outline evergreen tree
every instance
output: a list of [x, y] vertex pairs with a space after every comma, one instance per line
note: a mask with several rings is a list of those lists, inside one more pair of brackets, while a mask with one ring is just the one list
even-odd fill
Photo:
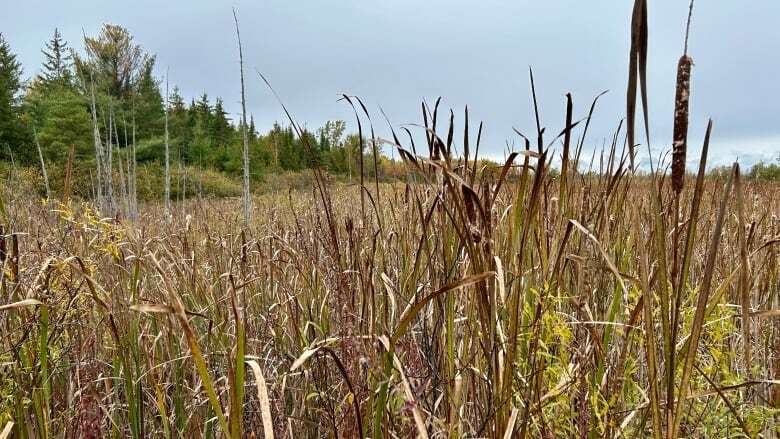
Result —
[[249, 135], [250, 142], [254, 142], [258, 140], [258, 135], [255, 124], [253, 116], [254, 115], [250, 115], [250, 121], [248, 133]]
[[211, 118], [210, 129], [210, 135], [212, 142], [215, 147], [226, 147], [231, 142], [232, 138], [233, 130], [227, 117], [227, 114], [223, 107], [223, 103], [222, 99], [218, 97], [215, 103], [213, 114]]
[[208, 96], [204, 91], [199, 100], [193, 103], [192, 111], [196, 114], [198, 121], [202, 126], [207, 127], [210, 121], [211, 111], [212, 111]]
[[9, 147], [17, 160], [29, 160], [34, 157], [30, 145], [30, 134], [22, 122], [19, 93], [22, 85], [21, 80], [22, 68], [4, 37], [0, 33], [0, 157], [8, 158]]
[[126, 102], [130, 100], [138, 82], [142, 77], [150, 62], [154, 63], [153, 58], [137, 45], [128, 30], [120, 26], [109, 24], [105, 24], [96, 38], [85, 37], [86, 59], [75, 54], [74, 60], [77, 70], [84, 81], [94, 80], [96, 86], [113, 98]]
[[155, 62], [155, 57], [153, 56], [147, 59], [136, 85], [133, 101], [130, 105], [135, 107], [135, 115], [137, 134], [139, 138], [144, 139], [159, 135], [163, 132], [164, 118], [164, 110], [162, 94], [161, 94], [159, 81], [153, 75], [153, 70]]
[[170, 142], [177, 156], [182, 155], [185, 162], [189, 163], [190, 155], [190, 147], [192, 134], [188, 123], [189, 119], [189, 113], [185, 104], [179, 88], [174, 86], [169, 96], [169, 124]]
[[184, 130], [184, 138], [182, 139], [181, 148], [186, 151], [185, 158], [189, 157], [195, 162], [203, 166], [214, 166], [214, 161], [210, 154], [210, 144], [206, 130], [202, 126], [201, 119], [194, 99], [186, 113], [186, 122]]
[[41, 79], [33, 82], [25, 97], [24, 108], [30, 116], [27, 120], [36, 127], [39, 142], [47, 159], [52, 160], [61, 160], [66, 158], [70, 145], [75, 145], [78, 157], [92, 157], [94, 154], [92, 134], [91, 117], [88, 111], [88, 101], [75, 88], [55, 83], [47, 83]]
[[301, 132], [302, 139], [298, 140], [296, 150], [298, 150], [303, 159], [300, 163], [300, 167], [297, 169], [310, 168], [321, 166], [323, 163], [323, 153], [318, 147], [318, 140], [314, 133], [305, 128]]
[[[85, 38], [87, 56], [81, 60], [68, 46], [57, 28], [42, 50], [45, 58], [40, 74], [26, 84], [21, 81], [22, 67], [0, 33], [0, 159], [9, 159], [9, 151], [19, 163], [36, 164], [38, 158], [32, 133], [35, 128], [45, 161], [64, 162], [71, 144], [76, 146], [77, 160], [94, 161], [91, 92], [94, 83], [98, 122], [103, 142], [120, 148], [131, 142], [134, 119], [138, 161], [162, 163], [163, 157], [165, 107], [158, 80], [154, 76], [155, 56], [144, 53], [125, 28], [106, 24], [97, 38]], [[168, 126], [172, 161], [213, 169], [238, 177], [242, 171], [243, 153], [240, 132], [244, 127], [232, 123], [221, 98], [217, 97], [212, 105], [206, 92], [186, 105], [179, 88], [174, 86], [169, 99]], [[350, 173], [356, 169], [360, 142], [356, 136], [345, 136], [344, 121], [327, 122], [317, 130], [304, 129], [300, 140], [290, 126], [283, 127], [276, 123], [266, 135], [258, 135], [254, 119], [250, 116], [247, 129], [250, 160], [254, 164], [249, 177], [259, 179], [267, 169], [297, 171], [316, 166], [325, 166], [333, 173]]]
[[169, 117], [175, 115], [183, 115], [186, 111], [186, 107], [182, 96], [180, 90], [178, 86], [174, 86], [169, 96]]
[[[159, 82], [154, 76], [155, 57], [147, 53], [137, 44], [127, 29], [118, 25], [105, 24], [96, 38], [85, 37], [84, 41], [86, 53], [83, 57], [74, 52], [73, 59], [80, 87], [86, 96], [90, 96], [93, 84], [96, 92], [98, 120], [102, 122], [101, 130], [107, 130], [109, 120], [113, 117], [119, 139], [112, 138], [120, 147], [130, 143], [133, 139], [125, 139], [125, 126], [127, 126], [127, 136], [132, 136], [132, 120], [135, 119], [136, 139], [140, 147], [155, 144], [155, 138], [162, 136], [164, 120], [164, 112]], [[139, 148], [140, 160], [148, 155], [155, 156]]]
[[[273, 138], [275, 145], [275, 160], [279, 167], [284, 170], [301, 170], [306, 166], [307, 158], [303, 152], [303, 147], [300, 143], [301, 141], [297, 139], [291, 127], [282, 128], [277, 124], [275, 124], [270, 134]], [[311, 137], [310, 134], [304, 131], [303, 135]]]
[[72, 80], [71, 57], [67, 49], [67, 44], [62, 38], [59, 31], [55, 29], [54, 35], [42, 51], [45, 57], [40, 74], [29, 83], [22, 104], [25, 123], [37, 130], [37, 140], [40, 144], [45, 158], [51, 160], [65, 159], [70, 145], [74, 145], [78, 154], [82, 156], [92, 150], [91, 123], [86, 99], [76, 89]]
[[70, 85], [72, 78], [71, 70], [72, 60], [72, 56], [68, 48], [68, 44], [63, 39], [57, 28], [55, 28], [54, 34], [51, 40], [46, 43], [46, 48], [42, 50], [45, 60], [42, 67], [41, 77], [46, 84], [55, 83], [62, 85]]

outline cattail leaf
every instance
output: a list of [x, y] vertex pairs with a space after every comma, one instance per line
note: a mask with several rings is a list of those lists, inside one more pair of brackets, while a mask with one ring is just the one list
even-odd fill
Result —
[[631, 44], [629, 60], [629, 72], [627, 94], [627, 139], [629, 151], [631, 170], [635, 169], [635, 123], [637, 88], [638, 84], [641, 89], [646, 136], [649, 144], [649, 129], [647, 103], [646, 71], [647, 63], [647, 45], [648, 33], [646, 0], [635, 0], [633, 8], [631, 28]]
[[316, 354], [320, 347], [315, 347], [317, 348], [312, 348], [304, 350], [304, 352], [295, 360], [290, 368], [290, 372], [294, 371], [300, 367], [311, 357]]
[[597, 238], [586, 228], [576, 220], [571, 219], [570, 222], [593, 242], [605, 261], [610, 270], [614, 275], [624, 293], [628, 295], [628, 291], [626, 287], [622, 276], [620, 272], [614, 264], [609, 256], [603, 248]]
[[750, 313], [750, 317], [755, 318], [760, 318], [758, 319], [765, 318], [780, 317], [780, 309], [770, 309], [772, 310], [768, 310], [755, 312]]
[[13, 430], [13, 426], [15, 425], [14, 421], [8, 421], [5, 425], [3, 429], [0, 433], [0, 439], [5, 439], [9, 438]]
[[513, 434], [516, 421], [519, 411], [518, 409], [513, 407], [502, 439], [511, 439]]
[[[730, 175], [721, 199], [717, 217], [707, 252], [701, 289], [697, 300], [690, 338], [685, 357], [682, 375], [680, 382], [680, 392], [681, 398], [687, 397], [689, 390], [688, 385], [693, 368], [703, 327], [715, 269], [716, 258], [721, 239], [722, 230], [728, 201], [731, 194], [733, 179], [737, 166]], [[682, 403], [675, 406], [672, 430], [673, 437], [677, 437], [682, 417]]]
[[254, 360], [245, 360], [252, 370], [255, 376], [255, 380], [260, 408], [264, 434], [264, 439], [274, 439], [272, 416], [271, 418], [270, 403], [266, 382], [259, 364]]
[[411, 405], [414, 420], [419, 439], [428, 439], [428, 435], [426, 425], [421, 412], [416, 401], [415, 395], [409, 382], [404, 372], [404, 368], [400, 360], [396, 354], [391, 351], [391, 340], [385, 335], [377, 336], [377, 339], [382, 345], [384, 349], [392, 354], [392, 361], [399, 375], [406, 400]]
[[[469, 119], [468, 106], [466, 106], [464, 112], [464, 126], [463, 137], [464, 161], [465, 165], [464, 170], [464, 176], [468, 175], [468, 165], [470, 149], [469, 140]], [[476, 161], [475, 164], [476, 167]]]
[[504, 164], [500, 175], [495, 187], [490, 206], [488, 206], [488, 210], [495, 202], [498, 196], [500, 190], [513, 164], [515, 159], [519, 154], [518, 152], [512, 152], [507, 159]]
[[420, 311], [424, 306], [432, 300], [441, 295], [454, 290], [471, 285], [496, 275], [494, 271], [488, 271], [476, 275], [472, 275], [453, 283], [447, 285], [437, 290], [405, 309], [401, 316], [391, 339], [393, 345], [404, 333], [411, 321]]
[[43, 305], [43, 303], [35, 299], [26, 299], [20, 301], [0, 306], [0, 311], [3, 311], [11, 309], [15, 309], [30, 306], [34, 306]]
[[130, 306], [130, 309], [137, 312], [148, 313], [171, 314], [175, 312], [171, 306], [160, 304], [144, 303], [142, 304], [137, 304]]

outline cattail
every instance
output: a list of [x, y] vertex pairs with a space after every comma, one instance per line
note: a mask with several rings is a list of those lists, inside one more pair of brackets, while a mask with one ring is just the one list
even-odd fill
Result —
[[675, 192], [679, 194], [683, 188], [684, 184], [685, 166], [687, 143], [690, 89], [691, 68], [693, 63], [691, 58], [684, 54], [678, 62], [675, 107], [673, 137], [672, 178], [672, 186]]
[[673, 136], [672, 179], [672, 186], [675, 193], [679, 194], [682, 190], [684, 185], [685, 167], [685, 162], [687, 146], [691, 69], [693, 63], [692, 59], [688, 56], [688, 45], [694, 0], [690, 0], [689, 11], [686, 27], [684, 46], [684, 52], [678, 62], [676, 91]]

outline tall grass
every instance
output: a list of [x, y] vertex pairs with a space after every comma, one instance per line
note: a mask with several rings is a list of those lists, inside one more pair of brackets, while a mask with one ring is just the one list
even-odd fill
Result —
[[[707, 126], [699, 170], [691, 186], [679, 169], [680, 148], [668, 182], [660, 162], [650, 174], [636, 173], [633, 119], [590, 164], [582, 156], [595, 106], [578, 108], [570, 94], [562, 127], [555, 138], [545, 139], [530, 73], [536, 134], [524, 138], [525, 147], [508, 155], [500, 167], [479, 160], [482, 124], [474, 135], [466, 109], [461, 128], [453, 114], [442, 124], [438, 101], [422, 105], [422, 125], [407, 128], [408, 143], [390, 127], [392, 141], [377, 138], [369, 112], [356, 96], [342, 96], [353, 108], [366, 145], [396, 148], [408, 170], [404, 180], [332, 186], [320, 168], [310, 188], [255, 196], [252, 202], [258, 213], [249, 223], [238, 199], [200, 199], [142, 206], [135, 222], [105, 218], [90, 204], [70, 196], [71, 165], [68, 166], [63, 200], [40, 201], [20, 185], [0, 187], [0, 437], [778, 437], [780, 316], [777, 245], [780, 243], [780, 192], [774, 183], [742, 180], [738, 164], [725, 179], [704, 177], [713, 125]], [[628, 108], [635, 106], [638, 85], [645, 107], [646, 2], [635, 2]], [[687, 146], [687, 110], [684, 129], [675, 130], [674, 145]], [[549, 165], [562, 144], [562, 166], [558, 176]], [[426, 145], [414, 145], [411, 129], [420, 129]]]
[[[359, 188], [345, 187], [329, 192], [333, 230], [328, 226], [319, 191], [259, 196], [254, 203], [268, 213], [242, 235], [239, 201], [192, 200], [175, 205], [170, 227], [158, 206], [146, 206], [136, 226], [102, 219], [86, 204], [41, 204], [26, 196], [5, 194], [14, 207], [4, 241], [3, 324], [4, 417], [18, 437], [65, 436], [239, 436], [253, 432], [267, 436], [489, 436], [673, 436], [727, 435], [734, 431], [771, 436], [776, 428], [774, 399], [777, 273], [778, 199], [774, 185], [735, 178], [733, 183], [700, 177], [680, 192], [682, 238], [677, 281], [660, 270], [671, 270], [675, 232], [666, 208], [678, 194], [658, 180], [626, 173], [625, 152], [604, 166], [613, 173], [587, 176], [572, 161], [562, 201], [560, 182], [546, 175], [548, 152], [512, 154], [501, 169], [472, 169], [475, 162], [446, 154], [447, 142], [430, 133], [441, 160], [430, 160], [397, 146], [411, 167], [408, 182], [381, 185], [378, 198], [371, 190], [365, 220], [355, 207]], [[664, 342], [664, 324], [673, 343]], [[252, 372], [238, 366], [244, 357]], [[755, 333], [748, 321], [759, 318]]]

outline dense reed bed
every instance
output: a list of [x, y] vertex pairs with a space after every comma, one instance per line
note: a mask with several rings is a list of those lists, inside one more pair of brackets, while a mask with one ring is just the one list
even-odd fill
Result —
[[426, 158], [393, 141], [409, 166], [408, 180], [393, 184], [329, 185], [323, 180], [317, 189], [256, 197], [251, 226], [243, 228], [240, 200], [195, 200], [174, 204], [169, 218], [159, 205], [142, 206], [137, 224], [100, 218], [87, 203], [43, 203], [19, 190], [4, 189], [2, 257], [2, 329], [0, 421], [14, 437], [492, 437], [776, 437], [778, 429], [780, 346], [778, 264], [780, 193], [776, 184], [741, 180], [737, 166], [729, 179], [691, 177], [679, 194], [659, 175], [635, 175], [626, 168], [628, 152], [605, 151], [601, 163], [580, 163], [570, 118], [560, 138], [572, 152], [562, 175], [550, 175], [548, 150], [513, 153], [503, 168], [477, 168], [467, 142], [460, 146], [470, 159], [456, 158], [451, 133], [440, 138], [430, 123]]
[[[536, 133], [523, 137], [526, 146], [495, 166], [478, 159], [482, 127], [469, 127], [468, 109], [462, 126], [442, 122], [438, 104], [422, 106], [423, 123], [385, 141], [376, 136], [367, 108], [357, 97], [342, 96], [355, 109], [361, 146], [359, 181], [335, 185], [321, 168], [312, 169], [312, 188], [244, 199], [193, 199], [165, 205], [145, 204], [131, 221], [102, 217], [91, 204], [70, 196], [70, 163], [63, 194], [40, 201], [13, 172], [0, 188], [0, 438], [96, 437], [287, 437], [433, 438], [596, 437], [778, 437], [780, 430], [780, 287], [777, 264], [780, 241], [780, 185], [744, 179], [737, 164], [722, 177], [704, 175], [713, 123], [708, 125], [697, 175], [685, 174], [692, 59], [685, 49], [679, 63], [671, 163], [655, 161], [642, 173], [634, 130], [638, 93], [644, 118], [645, 140], [650, 143], [646, 88], [647, 4], [636, 0], [633, 12], [625, 136], [619, 128], [610, 147], [587, 159], [584, 147], [596, 100], [578, 121], [570, 94], [562, 128], [554, 139], [541, 125], [531, 78]], [[382, 144], [397, 150], [408, 171], [401, 180], [382, 184], [364, 174]], [[294, 130], [301, 134], [290, 112], [284, 109]], [[550, 167], [559, 150], [561, 167]]]

